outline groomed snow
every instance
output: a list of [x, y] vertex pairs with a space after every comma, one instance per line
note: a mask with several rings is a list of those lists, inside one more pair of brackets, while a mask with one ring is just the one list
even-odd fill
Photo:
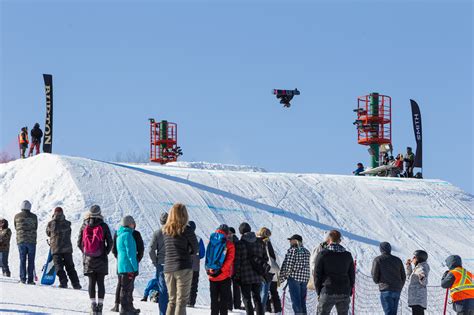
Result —
[[[356, 257], [360, 272], [370, 274], [371, 261], [378, 253], [378, 242], [390, 241], [394, 248], [394, 253], [404, 259], [411, 257], [414, 250], [421, 248], [429, 252], [432, 271], [430, 283], [437, 286], [444, 269], [443, 262], [446, 256], [454, 253], [463, 256], [466, 266], [472, 270], [474, 265], [473, 239], [472, 224], [474, 219], [473, 196], [443, 180], [426, 180], [329, 175], [249, 172], [149, 165], [138, 165], [111, 163], [81, 158], [43, 154], [35, 157], [0, 165], [0, 215], [8, 219], [11, 224], [22, 200], [29, 199], [40, 222], [38, 234], [36, 269], [40, 270], [47, 254], [45, 227], [55, 206], [62, 206], [68, 219], [72, 222], [74, 238], [76, 237], [86, 210], [93, 204], [100, 204], [109, 227], [116, 229], [122, 216], [132, 213], [137, 223], [137, 229], [142, 233], [145, 243], [149, 244], [152, 233], [158, 227], [159, 215], [175, 202], [184, 202], [188, 207], [191, 219], [197, 222], [197, 234], [206, 239], [219, 224], [226, 223], [237, 228], [240, 222], [247, 221], [255, 228], [266, 226], [273, 231], [272, 239], [281, 261], [288, 246], [287, 237], [297, 233], [302, 235], [306, 246], [311, 249], [320, 242], [325, 231], [334, 228], [340, 229], [344, 237], [343, 245]], [[141, 290], [155, 272], [150, 261], [145, 255], [137, 282], [136, 294], [141, 294]], [[204, 305], [209, 303], [208, 282], [202, 269], [198, 303]], [[10, 264], [14, 275], [18, 273], [18, 254], [13, 234]], [[107, 291], [112, 292], [115, 282], [115, 260], [110, 256], [110, 275], [107, 279]], [[75, 249], [74, 256], [78, 270], [82, 273], [82, 260], [79, 251]]]

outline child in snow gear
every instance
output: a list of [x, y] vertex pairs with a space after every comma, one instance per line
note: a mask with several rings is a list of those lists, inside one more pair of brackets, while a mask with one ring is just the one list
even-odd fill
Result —
[[40, 149], [41, 139], [43, 135], [43, 133], [41, 129], [40, 130], [40, 125], [37, 123], [36, 123], [30, 133], [31, 135], [31, 143], [28, 157], [33, 155], [33, 150], [36, 149], [36, 154], [37, 156], [40, 152]]
[[[74, 289], [81, 289], [81, 287], [75, 267], [72, 255], [73, 251], [71, 240], [71, 221], [66, 220], [62, 207], [56, 207], [51, 221], [47, 224], [46, 233], [50, 240], [50, 249], [57, 276], [58, 276], [61, 288], [67, 288], [68, 275]], [[64, 269], [65, 268], [67, 272], [67, 277]]]
[[9, 264], [8, 261], [10, 245], [11, 235], [12, 234], [11, 230], [8, 226], [8, 221], [5, 219], [0, 217], [0, 264], [2, 267], [2, 272], [4, 277], [10, 277], [11, 275], [9, 268]]
[[307, 290], [307, 286], [310, 276], [310, 268], [309, 263], [310, 257], [310, 253], [303, 245], [303, 238], [299, 235], [296, 234], [287, 239], [290, 241], [290, 247], [287, 252], [280, 271], [280, 278], [281, 282], [288, 281], [288, 285], [292, 304], [293, 311], [297, 314], [307, 314], [306, 300]]
[[[414, 255], [412, 259], [408, 259], [406, 263], [406, 272], [408, 279], [409, 284], [408, 287], [408, 306], [412, 308], [412, 315], [422, 315], [427, 307], [427, 291], [428, 279], [430, 268], [427, 262], [428, 255], [425, 251], [421, 250], [416, 250], [413, 255]], [[412, 263], [416, 267], [412, 268]]]
[[[104, 278], [108, 273], [108, 255], [112, 248], [112, 237], [108, 225], [104, 222], [100, 207], [94, 204], [86, 214], [78, 236], [77, 246], [83, 254], [83, 265], [84, 275], [89, 278], [89, 285], [88, 290], [91, 303], [91, 314], [98, 315], [102, 315], [103, 306], [103, 302], [105, 294]], [[98, 289], [97, 300], [96, 299], [96, 285]]]
[[218, 227], [215, 233], [211, 234], [209, 243], [206, 252], [206, 268], [210, 284], [211, 311], [211, 315], [228, 315], [228, 310], [229, 302], [231, 299], [231, 280], [235, 255], [235, 246], [232, 241], [228, 240], [229, 228], [227, 225], [223, 224]]
[[121, 288], [120, 295], [120, 299], [121, 309], [120, 314], [128, 314], [126, 315], [138, 314], [140, 311], [134, 308], [133, 303], [133, 293], [135, 277], [138, 275], [138, 255], [137, 244], [133, 232], [136, 226], [135, 222], [132, 216], [129, 215], [122, 218], [121, 225], [117, 232], [116, 246], [117, 254], [117, 269]]
[[401, 259], [391, 254], [391, 245], [387, 242], [382, 242], [380, 245], [380, 249], [381, 255], [374, 259], [371, 272], [373, 280], [379, 286], [380, 294], [380, 298], [385, 315], [396, 315], [397, 313], [400, 296], [403, 286], [406, 280], [406, 274]]
[[262, 285], [261, 297], [263, 306], [268, 312], [273, 313], [278, 313], [282, 311], [281, 302], [277, 288], [278, 288], [278, 284], [280, 269], [277, 256], [270, 240], [271, 232], [268, 228], [264, 227], [258, 231], [257, 236], [263, 243], [265, 247], [266, 252], [269, 259], [269, 263], [271, 268]]
[[335, 305], [338, 314], [348, 314], [349, 310], [350, 299], [355, 281], [355, 272], [354, 261], [350, 252], [346, 251], [344, 247], [340, 245], [341, 239], [341, 233], [336, 230], [331, 230], [328, 235], [328, 246], [319, 253], [316, 259], [315, 272], [315, 286], [319, 301], [317, 308], [317, 314], [325, 315], [329, 315]]
[[25, 155], [28, 148], [29, 141], [28, 136], [28, 132], [27, 127], [23, 127], [18, 137], [19, 146], [20, 150], [20, 157], [24, 159], [26, 157]]
[[364, 167], [362, 163], [357, 163], [357, 169], [353, 171], [353, 174], [356, 176], [365, 176], [362, 174], [359, 173], [364, 172]]
[[[159, 309], [160, 315], [166, 315], [168, 302], [168, 292], [167, 288], [164, 274], [165, 252], [164, 237], [162, 232], [162, 228], [161, 228], [154, 232], [150, 246], [149, 251], [149, 255], [153, 264], [156, 268], [156, 278], [158, 282], [159, 300]], [[165, 212], [160, 215], [160, 222], [161, 226], [165, 226], [169, 214]]]
[[[22, 283], [35, 284], [34, 280], [35, 260], [37, 233], [38, 223], [37, 216], [31, 212], [31, 204], [27, 199], [21, 203], [21, 212], [15, 215], [14, 220], [14, 226], [16, 231], [16, 235], [20, 258], [20, 280]], [[26, 266], [28, 261], [28, 269]]]
[[[235, 273], [235, 268], [233, 268], [232, 279], [232, 297], [229, 301], [229, 306], [228, 308], [230, 312], [234, 309], [242, 310], [245, 309], [241, 304], [241, 297], [240, 286], [238, 282], [239, 281], [236, 281], [234, 277]], [[235, 235], [236, 233], [235, 229], [233, 227], [229, 227], [229, 232], [228, 239], [232, 241], [235, 247], [236, 244], [239, 240], [237, 236]]]
[[462, 260], [460, 256], [456, 255], [450, 255], [445, 262], [449, 270], [444, 273], [441, 280], [441, 286], [444, 288], [449, 289], [454, 311], [458, 314], [469, 315], [474, 315], [474, 275], [469, 271], [462, 267]]
[[407, 147], [407, 152], [404, 159], [405, 165], [405, 177], [411, 178], [413, 177], [413, 173], [415, 157], [414, 152], [413, 154], [412, 149], [411, 147]]
[[[242, 236], [240, 240], [236, 245], [236, 254], [234, 266], [235, 270], [235, 279], [240, 283], [242, 297], [245, 309], [247, 314], [254, 314], [254, 309], [257, 315], [264, 314], [264, 309], [261, 300], [261, 288], [264, 278], [263, 276], [269, 271], [270, 267], [268, 263], [268, 257], [265, 249], [262, 243], [257, 241], [255, 233], [251, 231], [251, 226], [245, 222], [240, 225], [239, 230]], [[254, 305], [252, 305], [252, 300], [253, 299]]]
[[192, 229], [188, 224], [188, 213], [184, 204], [177, 203], [171, 208], [167, 222], [163, 227], [164, 242], [166, 251], [164, 268], [166, 283], [169, 295], [169, 301], [167, 311], [167, 315], [186, 315], [186, 306], [189, 300], [191, 286], [193, 273], [191, 255], [195, 254], [199, 252], [198, 243], [196, 236]]
[[[149, 299], [147, 298], [150, 297], [150, 301], [157, 303], [158, 303], [158, 293], [159, 295], [158, 289], [159, 291], [158, 281], [155, 277], [148, 282], [146, 287], [144, 291], [144, 295], [141, 301], [145, 302]], [[153, 300], [152, 292], [156, 292], [154, 296], [155, 296], [156, 300]]]
[[[199, 280], [200, 260], [205, 257], [205, 248], [204, 243], [200, 237], [196, 236], [198, 240], [199, 248], [199, 252], [195, 254], [191, 255], [193, 274], [191, 289], [190, 293], [190, 297], [187, 307], [194, 307], [197, 297], [198, 288]], [[189, 225], [195, 233], [196, 225], [194, 221], [189, 221], [188, 225]]]
[[[139, 264], [142, 259], [144, 254], [144, 243], [142, 238], [140, 232], [136, 230], [136, 224], [133, 230], [132, 234], [134, 239], [136, 243], [137, 251], [137, 258]], [[120, 278], [120, 277], [118, 279], [115, 295], [115, 304], [111, 311], [115, 312], [119, 312], [120, 308], [120, 297], [122, 289]], [[117, 244], [117, 232], [114, 233], [112, 252], [115, 258], [117, 259], [118, 257]]]

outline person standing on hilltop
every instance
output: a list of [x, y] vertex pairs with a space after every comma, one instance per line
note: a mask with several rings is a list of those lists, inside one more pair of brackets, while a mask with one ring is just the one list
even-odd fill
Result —
[[4, 277], [10, 277], [11, 275], [9, 267], [8, 258], [9, 258], [10, 242], [12, 233], [10, 228], [8, 226], [8, 221], [5, 219], [0, 217], [0, 261], [2, 268], [2, 272]]
[[31, 135], [31, 143], [28, 157], [33, 155], [33, 150], [36, 149], [36, 154], [37, 156], [40, 152], [40, 148], [41, 140], [43, 136], [43, 133], [40, 127], [39, 123], [36, 123], [30, 133]]
[[26, 152], [28, 148], [29, 141], [28, 136], [28, 132], [27, 127], [22, 127], [21, 130], [20, 134], [18, 136], [18, 140], [20, 151], [20, 156], [22, 159], [26, 158]]
[[[73, 251], [73, 247], [71, 241], [71, 221], [66, 220], [62, 207], [56, 207], [51, 221], [47, 224], [46, 233], [50, 240], [50, 248], [56, 273], [60, 283], [59, 288], [67, 288], [68, 275], [74, 289], [81, 289], [81, 287], [75, 267], [72, 255]], [[67, 272], [67, 277], [64, 269], [65, 268]]]
[[[83, 254], [83, 265], [84, 275], [89, 278], [89, 282], [88, 291], [91, 302], [91, 314], [98, 315], [102, 315], [104, 296], [105, 298], [105, 285], [104, 283], [105, 277], [108, 273], [108, 255], [112, 248], [113, 242], [110, 230], [107, 224], [105, 223], [101, 214], [101, 208], [97, 205], [93, 205], [86, 214], [78, 236], [77, 245]], [[98, 289], [97, 300], [96, 299], [96, 285]]]
[[[14, 224], [20, 258], [20, 280], [22, 284], [27, 283], [33, 285], [35, 284], [34, 280], [35, 260], [37, 236], [38, 220], [36, 215], [31, 212], [31, 204], [27, 199], [21, 203], [21, 212], [15, 215], [14, 220]], [[28, 261], [28, 267], [26, 266]]]

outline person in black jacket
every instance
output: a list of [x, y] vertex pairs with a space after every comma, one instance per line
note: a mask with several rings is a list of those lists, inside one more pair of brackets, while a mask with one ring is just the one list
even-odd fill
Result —
[[32, 156], [33, 154], [33, 150], [36, 149], [36, 154], [37, 156], [40, 152], [41, 137], [42, 138], [43, 137], [43, 133], [40, 127], [39, 123], [36, 123], [30, 133], [31, 135], [31, 142], [30, 146], [29, 155], [27, 156]]
[[371, 272], [373, 280], [379, 286], [381, 302], [385, 315], [396, 315], [397, 313], [400, 296], [403, 287], [406, 280], [406, 273], [401, 259], [391, 254], [391, 244], [387, 242], [382, 242], [380, 245], [380, 249], [381, 255], [374, 259]]
[[[105, 287], [104, 283], [105, 277], [108, 273], [108, 255], [113, 247], [113, 242], [110, 230], [107, 224], [105, 223], [101, 214], [101, 208], [97, 205], [93, 205], [86, 214], [84, 221], [79, 233], [77, 245], [83, 254], [83, 265], [84, 275], [89, 278], [89, 285], [88, 290], [91, 303], [91, 308], [94, 315], [102, 315], [103, 306], [103, 302], [105, 294]], [[96, 298], [96, 285], [98, 288], [97, 301]], [[100, 245], [95, 241], [100, 240]]]
[[[240, 241], [236, 245], [236, 256], [234, 262], [235, 278], [240, 284], [242, 297], [245, 309], [248, 315], [254, 314], [254, 309], [257, 315], [265, 314], [260, 294], [265, 272], [262, 274], [256, 270], [254, 264], [250, 261], [263, 266], [265, 263], [268, 267], [267, 272], [270, 267], [268, 264], [268, 256], [266, 252], [265, 247], [262, 241], [258, 241], [255, 233], [251, 232], [251, 226], [247, 223], [242, 223], [239, 228], [239, 230], [242, 236]], [[254, 305], [252, 305], [252, 300], [253, 299]]]
[[[50, 249], [52, 256], [55, 269], [60, 283], [59, 288], [67, 288], [68, 275], [74, 289], [81, 289], [81, 287], [75, 267], [72, 255], [73, 251], [73, 248], [71, 240], [71, 222], [66, 219], [62, 207], [56, 207], [51, 221], [47, 224], [46, 233], [50, 240]], [[66, 273], [64, 270], [65, 267]]]
[[[241, 298], [240, 284], [237, 282], [234, 277], [235, 273], [235, 267], [234, 269], [232, 279], [232, 299], [230, 299], [228, 308], [230, 312], [234, 309], [238, 310], [242, 310], [244, 309], [241, 304], [242, 303]], [[236, 245], [236, 244], [239, 240], [237, 236], [235, 235], [236, 233], [235, 228], [231, 227], [229, 227], [229, 234], [228, 238]]]
[[[133, 222], [133, 229], [134, 229], [132, 234], [134, 239], [135, 239], [137, 250], [137, 259], [138, 263], [140, 263], [143, 257], [144, 253], [144, 243], [141, 235], [139, 231], [136, 230], [136, 224], [132, 217], [130, 216], [129, 216]], [[115, 296], [115, 304], [111, 311], [115, 312], [119, 312], [120, 306], [120, 293], [122, 288], [121, 284], [120, 279], [118, 279]], [[114, 232], [112, 252], [115, 258], [117, 259], [117, 232]]]
[[355, 271], [354, 262], [351, 253], [346, 251], [344, 247], [340, 245], [341, 239], [341, 233], [336, 230], [331, 230], [328, 235], [328, 244], [327, 248], [321, 251], [316, 258], [315, 271], [315, 286], [319, 301], [317, 309], [317, 314], [324, 315], [329, 315], [335, 305], [338, 315], [348, 314], [350, 301], [355, 281]]
[[198, 243], [196, 235], [188, 223], [189, 216], [186, 208], [184, 204], [177, 203], [170, 209], [168, 218], [166, 223], [162, 229], [164, 238], [165, 254], [164, 272], [168, 291], [169, 299], [167, 310], [167, 315], [181, 315], [186, 314], [186, 306], [189, 300], [193, 275], [191, 255], [195, 255], [199, 252]]

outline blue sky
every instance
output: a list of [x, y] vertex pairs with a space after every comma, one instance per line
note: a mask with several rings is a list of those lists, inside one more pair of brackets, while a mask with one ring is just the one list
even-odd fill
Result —
[[[148, 117], [177, 122], [184, 159], [257, 165], [273, 171], [350, 174], [358, 160], [368, 164], [369, 158], [366, 148], [357, 144], [353, 123], [357, 96], [376, 91], [393, 97], [393, 139], [395, 151], [404, 151], [407, 145], [415, 146], [408, 99], [417, 99], [423, 114], [425, 177], [445, 179], [472, 193], [473, 164], [472, 95], [472, 5], [470, 1], [373, 2], [297, 1], [188, 1], [163, 2], [139, 1], [5, 1], [1, 1], [1, 61], [0, 150], [15, 150], [17, 132], [22, 125], [32, 126], [37, 120], [43, 127], [45, 111], [42, 73], [52, 73], [54, 77], [54, 153], [113, 160], [118, 152], [142, 152], [148, 149]], [[289, 110], [282, 108], [270, 93], [272, 88], [296, 88], [302, 91]]]

